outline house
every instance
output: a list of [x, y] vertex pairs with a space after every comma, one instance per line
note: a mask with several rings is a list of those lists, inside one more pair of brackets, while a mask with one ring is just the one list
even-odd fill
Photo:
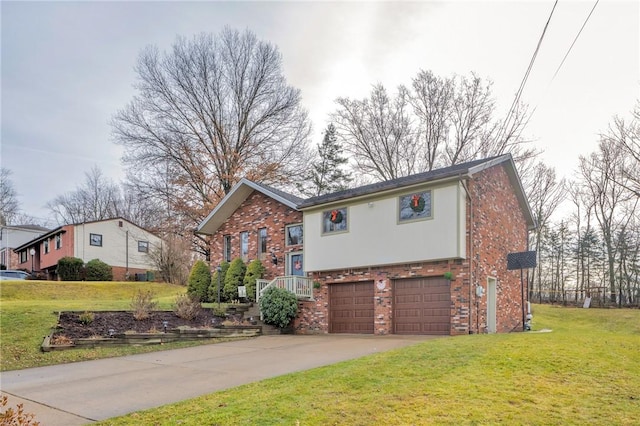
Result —
[[46, 275], [47, 279], [57, 279], [56, 270], [59, 259], [66, 256], [81, 258], [85, 264], [94, 259], [99, 259], [112, 267], [114, 280], [125, 280], [138, 274], [144, 274], [145, 280], [147, 271], [156, 269], [155, 265], [150, 256], [151, 251], [162, 247], [162, 240], [153, 234], [121, 217], [110, 219], [65, 225], [56, 228], [13, 249], [18, 256], [18, 268], [36, 272]]
[[522, 330], [526, 297], [519, 271], [507, 270], [507, 254], [527, 251], [528, 233], [536, 227], [511, 155], [502, 155], [299, 201], [271, 188], [245, 180], [240, 181], [199, 226], [197, 232], [211, 235], [211, 265], [242, 255], [247, 261], [259, 256], [276, 260], [268, 268], [268, 285], [282, 285], [288, 281], [280, 276], [301, 275], [293, 288], [296, 293], [304, 280], [313, 290], [309, 297], [300, 299], [298, 315], [293, 324], [297, 333], [434, 334], [455, 335], [460, 334]]
[[[49, 229], [35, 225], [4, 225], [0, 227], [0, 264], [4, 265], [7, 269], [19, 269], [19, 255], [13, 251], [13, 249], [49, 231]], [[29, 264], [28, 266], [22, 269], [31, 269]]]

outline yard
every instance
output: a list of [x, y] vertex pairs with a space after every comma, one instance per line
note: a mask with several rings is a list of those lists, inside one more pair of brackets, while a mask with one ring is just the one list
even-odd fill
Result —
[[[263, 424], [309, 425], [342, 424], [354, 425], [411, 424], [636, 424], [640, 406], [640, 310], [566, 308], [546, 305], [534, 305], [533, 331], [525, 333], [462, 336], [432, 340], [415, 346], [264, 381], [99, 423], [103, 425], [144, 424], [190, 425]], [[2, 370], [8, 370], [126, 354], [136, 352], [181, 347], [177, 344], [150, 347], [85, 349], [42, 354], [38, 347], [55, 321], [52, 311], [125, 309], [140, 285], [153, 290], [163, 309], [169, 309], [177, 293], [184, 292], [184, 287], [146, 283], [45, 283], [43, 282], [1, 283], [1, 341]]]

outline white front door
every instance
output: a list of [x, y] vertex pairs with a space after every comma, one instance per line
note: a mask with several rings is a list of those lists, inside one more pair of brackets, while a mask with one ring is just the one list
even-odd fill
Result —
[[490, 333], [494, 333], [497, 331], [496, 322], [496, 311], [497, 307], [496, 292], [496, 286], [497, 282], [496, 278], [488, 277], [487, 282], [487, 331]]

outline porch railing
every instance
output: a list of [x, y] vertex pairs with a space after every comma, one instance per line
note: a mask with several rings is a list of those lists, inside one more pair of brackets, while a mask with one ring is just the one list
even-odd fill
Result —
[[280, 288], [284, 288], [293, 293], [300, 299], [313, 300], [313, 281], [307, 277], [297, 276], [281, 276], [269, 281], [260, 279], [256, 280], [256, 300], [258, 304], [260, 299], [268, 287], [274, 286]]

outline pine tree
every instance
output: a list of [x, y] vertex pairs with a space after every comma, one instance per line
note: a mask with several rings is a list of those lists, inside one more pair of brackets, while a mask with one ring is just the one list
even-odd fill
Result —
[[310, 196], [317, 196], [347, 189], [349, 183], [352, 179], [349, 173], [341, 168], [348, 163], [348, 159], [343, 156], [343, 149], [337, 138], [336, 129], [333, 124], [329, 124], [324, 134], [323, 142], [318, 147], [318, 158], [312, 165], [303, 183], [298, 184], [299, 191], [305, 195]]
[[206, 302], [208, 301], [208, 289], [211, 282], [211, 273], [207, 264], [201, 260], [195, 262], [192, 268], [189, 276], [187, 293], [192, 296], [197, 297], [199, 301]]

